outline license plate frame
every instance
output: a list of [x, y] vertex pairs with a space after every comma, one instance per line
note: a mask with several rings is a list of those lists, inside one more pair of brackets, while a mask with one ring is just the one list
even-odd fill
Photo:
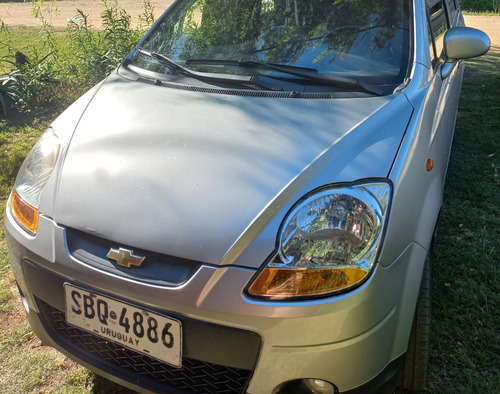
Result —
[[69, 283], [64, 283], [66, 322], [71, 325], [94, 334], [135, 351], [171, 365], [177, 368], [182, 367], [182, 325], [180, 321], [141, 307], [95, 292], [87, 290]]

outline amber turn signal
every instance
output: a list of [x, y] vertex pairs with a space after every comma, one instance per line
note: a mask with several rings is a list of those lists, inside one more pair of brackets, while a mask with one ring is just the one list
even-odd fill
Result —
[[248, 290], [248, 294], [259, 296], [282, 296], [319, 295], [351, 287], [359, 282], [368, 275], [368, 271], [360, 267], [353, 266], [351, 267], [340, 267], [324, 269], [297, 269], [275, 268], [265, 268], [253, 283]]
[[38, 210], [33, 207], [24, 201], [17, 193], [18, 192], [13, 192], [11, 207], [13, 215], [17, 222], [27, 231], [34, 236], [37, 232], [39, 214]]

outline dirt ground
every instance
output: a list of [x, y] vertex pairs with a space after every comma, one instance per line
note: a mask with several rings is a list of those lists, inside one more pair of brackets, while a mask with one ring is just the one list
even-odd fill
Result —
[[[45, 4], [42, 10], [48, 21], [55, 27], [66, 27], [68, 19], [74, 17], [77, 13], [77, 9], [90, 16], [90, 21], [95, 27], [99, 27], [100, 21], [100, 14], [102, 11], [101, 0], [62, 0], [52, 1], [46, 0]], [[7, 26], [41, 26], [41, 20], [34, 17], [31, 2], [24, 3], [19, 1], [13, 2], [4, 2], [4, 0], [0, 0], [0, 20], [4, 22]], [[480, 29], [484, 31], [489, 35], [492, 42], [492, 46], [496, 51], [500, 51], [500, 16], [479, 16], [465, 15], [466, 25]], [[118, 0], [119, 6], [127, 11], [132, 16], [132, 26], [137, 26], [139, 16], [143, 10], [143, 1], [139, 0]], [[174, 0], [149, 0], [150, 4], [154, 7], [154, 14], [157, 19]], [[114, 0], [109, 0], [110, 5]]]
[[[68, 19], [77, 16], [77, 9], [89, 16], [91, 24], [96, 27], [100, 27], [100, 15], [103, 9], [101, 2], [103, 0], [59, 0], [53, 1], [45, 0], [45, 3], [41, 10], [51, 25], [55, 27], [66, 27]], [[6, 0], [0, 0], [0, 19], [8, 26], [42, 26], [42, 21], [34, 17], [32, 9], [32, 5], [31, 0], [25, 3], [21, 1], [17, 0], [13, 2], [3, 2]], [[132, 18], [132, 27], [137, 26], [138, 17], [143, 11], [143, 0], [118, 0], [119, 7], [125, 10]], [[148, 0], [153, 8], [155, 17], [158, 18], [174, 0]], [[108, 4], [112, 5], [114, 0], [108, 0]]]
[[500, 51], [500, 16], [482, 16], [464, 15], [466, 26], [473, 27], [482, 30], [488, 34], [490, 38], [492, 45], [492, 49], [498, 52]]

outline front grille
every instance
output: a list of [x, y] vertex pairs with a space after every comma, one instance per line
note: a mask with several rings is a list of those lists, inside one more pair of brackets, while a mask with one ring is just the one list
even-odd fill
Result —
[[[188, 281], [202, 265], [200, 262], [190, 260], [156, 253], [138, 248], [132, 245], [126, 245], [69, 228], [66, 228], [66, 241], [69, 251], [73, 257], [82, 262], [102, 270], [136, 281], [150, 283], [162, 286], [180, 286]], [[118, 249], [122, 247], [135, 251], [134, 254], [139, 255], [145, 258], [141, 267], [123, 268], [107, 257], [111, 248]]]
[[183, 357], [182, 368], [176, 368], [152, 358], [116, 344], [89, 332], [84, 331], [67, 324], [65, 320], [65, 313], [47, 304], [41, 300], [37, 300], [40, 307], [43, 324], [56, 343], [72, 352], [78, 357], [92, 365], [118, 376], [123, 379], [139, 385], [154, 391], [174, 393], [240, 393], [244, 391], [250, 377], [251, 371], [211, 364]]

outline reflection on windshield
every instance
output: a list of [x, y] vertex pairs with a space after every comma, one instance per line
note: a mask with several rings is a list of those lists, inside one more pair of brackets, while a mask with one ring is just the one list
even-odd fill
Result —
[[[369, 84], [400, 84], [406, 75], [409, 55], [409, 20], [408, 1], [400, 0], [178, 0], [142, 45], [145, 50], [162, 54], [181, 64], [185, 64], [190, 59], [204, 59], [213, 61], [188, 67], [207, 72], [277, 76], [276, 70], [242, 69], [216, 63], [215, 60], [233, 61], [248, 60], [316, 69], [318, 73], [362, 79]], [[138, 54], [133, 61], [136, 66], [160, 73], [169, 73], [169, 68], [153, 59]]]

